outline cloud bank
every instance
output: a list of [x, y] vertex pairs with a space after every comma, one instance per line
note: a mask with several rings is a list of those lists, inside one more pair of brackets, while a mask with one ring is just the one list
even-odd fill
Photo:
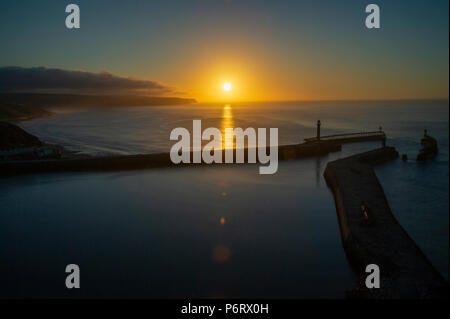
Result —
[[85, 71], [60, 69], [43, 67], [26, 68], [20, 67], [0, 67], [0, 92], [34, 92], [57, 93], [82, 93], [93, 94], [97, 93], [110, 94], [145, 94], [158, 96], [175, 93], [173, 88], [154, 81], [139, 79], [132, 77], [123, 77], [107, 72], [94, 73]]

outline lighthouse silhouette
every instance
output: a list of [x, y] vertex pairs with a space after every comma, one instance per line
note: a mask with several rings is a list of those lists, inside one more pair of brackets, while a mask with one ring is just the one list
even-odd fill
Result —
[[320, 141], [320, 132], [321, 122], [319, 119], [317, 122], [317, 140]]

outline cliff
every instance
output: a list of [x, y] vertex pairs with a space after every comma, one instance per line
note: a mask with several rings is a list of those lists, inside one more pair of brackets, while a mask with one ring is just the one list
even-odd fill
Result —
[[42, 146], [41, 141], [36, 137], [28, 133], [19, 127], [13, 124], [5, 122], [0, 122], [0, 150], [8, 150], [22, 148], [37, 147]]

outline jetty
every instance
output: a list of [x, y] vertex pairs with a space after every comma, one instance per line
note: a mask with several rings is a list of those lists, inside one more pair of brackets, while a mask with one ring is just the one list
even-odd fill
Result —
[[[191, 163], [185, 164], [181, 163], [177, 164], [172, 163], [169, 152], [165, 153], [132, 155], [128, 155], [96, 157], [85, 157], [77, 156], [73, 158], [62, 158], [30, 160], [0, 160], [0, 176], [8, 176], [24, 174], [46, 173], [53, 172], [76, 172], [129, 170], [146, 169], [169, 167], [179, 167], [207, 165], [203, 163], [196, 164], [192, 163], [194, 151], [190, 152]], [[315, 137], [311, 138], [306, 138], [303, 143], [288, 145], [284, 145], [278, 146], [278, 160], [282, 161], [321, 156], [334, 152], [342, 151], [342, 144], [348, 143], [379, 140], [385, 143], [386, 137], [380, 126], [379, 131], [342, 134], [325, 136], [320, 135], [321, 124], [320, 119], [317, 123], [317, 133]], [[244, 148], [244, 161], [247, 162], [249, 148]], [[222, 152], [222, 162], [225, 163], [225, 152]], [[236, 158], [236, 148], [233, 151], [233, 158]], [[266, 153], [269, 153], [269, 147], [266, 147]]]
[[[349, 295], [353, 297], [371, 298], [448, 298], [449, 288], [448, 284], [398, 222], [393, 215], [381, 185], [373, 169], [374, 166], [397, 158], [399, 153], [392, 147], [384, 147], [379, 149], [363, 153], [328, 163], [324, 173], [327, 184], [334, 194], [335, 202], [343, 246], [351, 263], [360, 277], [358, 288]], [[376, 264], [380, 270], [380, 288], [366, 289], [365, 280], [366, 276], [365, 269], [368, 264]]]
[[378, 131], [362, 132], [350, 133], [338, 134], [322, 136], [321, 133], [321, 122], [319, 119], [317, 122], [317, 133], [315, 137], [309, 138], [304, 139], [306, 143], [311, 143], [330, 142], [339, 144], [348, 143], [362, 142], [367, 141], [374, 141], [378, 140], [383, 142], [384, 145], [386, 141], [386, 135], [383, 131], [381, 125]]
[[[202, 165], [221, 165], [217, 164], [193, 163], [194, 153], [192, 150], [190, 154], [191, 163], [184, 163], [174, 164], [171, 160], [170, 153], [145, 154], [137, 155], [128, 155], [97, 157], [49, 159], [35, 160], [22, 160], [0, 161], [0, 176], [9, 176], [27, 174], [58, 172], [93, 172], [146, 169], [197, 166]], [[310, 144], [284, 145], [278, 147], [278, 161], [293, 160], [308, 157], [321, 156], [333, 152], [341, 150], [341, 145], [333, 143], [322, 143], [318, 144]], [[244, 148], [244, 157], [247, 162], [249, 148]], [[222, 152], [222, 163], [225, 163], [225, 152]], [[233, 158], [236, 158], [236, 149], [233, 149]], [[238, 163], [236, 165], [245, 165]], [[269, 152], [268, 147], [266, 152]]]
[[307, 143], [320, 142], [331, 142], [343, 144], [344, 143], [351, 143], [369, 141], [376, 141], [374, 140], [385, 141], [387, 137], [383, 131], [374, 131], [370, 132], [364, 132], [350, 133], [322, 136], [318, 139], [317, 137], [309, 138], [304, 139]]

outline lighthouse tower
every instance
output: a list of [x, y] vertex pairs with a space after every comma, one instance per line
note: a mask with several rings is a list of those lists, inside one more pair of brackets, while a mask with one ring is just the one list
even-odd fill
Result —
[[321, 122], [319, 119], [317, 122], [317, 140], [320, 141], [320, 132]]

